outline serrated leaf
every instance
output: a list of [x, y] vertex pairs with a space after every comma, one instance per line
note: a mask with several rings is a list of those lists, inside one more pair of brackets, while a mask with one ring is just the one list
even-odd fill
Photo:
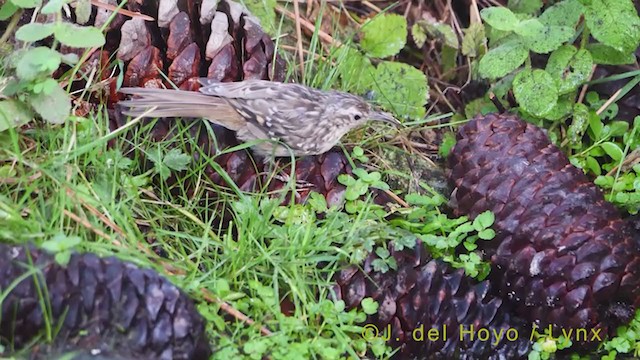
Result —
[[405, 17], [395, 14], [386, 14], [377, 16], [362, 26], [362, 36], [361, 45], [364, 50], [371, 56], [380, 58], [384, 58], [395, 55], [405, 46], [407, 35], [407, 23]]
[[343, 90], [350, 91], [356, 93], [363, 93], [370, 90], [371, 80], [374, 76], [375, 68], [368, 57], [363, 56], [360, 52], [352, 48], [348, 48], [344, 56], [337, 60], [337, 71], [340, 77], [341, 83]]
[[587, 50], [583, 49], [578, 50], [577, 48], [571, 45], [566, 45], [559, 48], [550, 55], [547, 65], [545, 70], [554, 78], [560, 95], [574, 91], [581, 85], [588, 80], [592, 70], [593, 62], [591, 55]]
[[168, 168], [172, 170], [179, 171], [186, 170], [192, 159], [189, 155], [183, 153], [178, 149], [174, 148], [167, 152], [163, 158], [163, 162]]
[[54, 23], [41, 24], [43, 23], [30, 23], [22, 26], [16, 31], [15, 35], [16, 39], [26, 42], [32, 42], [36, 41], [41, 40], [53, 34], [55, 26]]
[[6, 1], [0, 8], [0, 21], [3, 21], [9, 19], [18, 9], [19, 8], [10, 1]]
[[612, 65], [618, 65], [631, 64], [635, 63], [636, 58], [634, 52], [622, 52], [615, 49], [606, 45], [598, 43], [592, 43], [594, 44], [589, 44], [585, 47], [590, 52], [592, 57], [595, 64]]
[[32, 119], [33, 115], [29, 108], [19, 101], [10, 99], [6, 100], [0, 101], [0, 132], [4, 131], [10, 128], [15, 128], [23, 125], [27, 123]]
[[468, 28], [464, 30], [464, 37], [462, 43], [461, 50], [463, 55], [471, 57], [475, 57], [478, 56], [478, 50], [486, 41], [485, 31], [484, 27], [482, 23], [472, 23]]
[[425, 44], [427, 37], [427, 35], [425, 31], [421, 25], [417, 22], [412, 26], [411, 31], [412, 37], [414, 42], [418, 48], [420, 48]]
[[423, 20], [416, 23], [418, 25], [425, 31], [429, 38], [437, 39], [445, 45], [449, 47], [457, 49], [459, 45], [457, 36], [451, 26], [447, 24], [443, 23], [430, 23]]
[[490, 7], [481, 10], [480, 14], [483, 20], [493, 28], [503, 31], [513, 31], [520, 21], [512, 11], [507, 8], [503, 7]]
[[391, 111], [399, 116], [408, 116], [412, 118], [419, 118], [425, 115], [425, 105], [427, 101], [428, 89], [427, 78], [423, 72], [407, 64], [396, 62], [383, 61], [379, 64], [369, 80], [369, 85], [375, 93], [375, 100], [385, 109]]
[[10, 0], [13, 4], [20, 8], [26, 9], [29, 8], [34, 8], [39, 6], [42, 4], [42, 0]]
[[611, 157], [614, 161], [619, 162], [622, 160], [624, 153], [620, 146], [612, 142], [604, 142], [600, 145], [607, 155]]
[[563, 26], [573, 28], [576, 26], [584, 10], [582, 4], [577, 0], [564, 0], [546, 9], [538, 18], [544, 25], [553, 26]]
[[97, 47], [104, 45], [106, 39], [100, 30], [94, 27], [80, 26], [68, 23], [57, 23], [54, 33], [55, 38], [63, 44], [72, 47], [82, 48]]
[[33, 80], [43, 73], [50, 74], [56, 70], [60, 64], [61, 60], [60, 55], [58, 52], [47, 47], [38, 47], [36, 48], [30, 49], [23, 54], [18, 60], [16, 64], [16, 75], [22, 80], [29, 81]]
[[508, 0], [508, 7], [513, 11], [517, 13], [521, 13], [530, 14], [536, 13], [543, 5], [542, 0]]
[[491, 79], [500, 78], [506, 75], [516, 69], [523, 64], [528, 56], [528, 52], [526, 48], [522, 43], [514, 41], [510, 41], [488, 51], [479, 61], [479, 72], [482, 77]]
[[45, 120], [51, 123], [60, 124], [64, 122], [68, 116], [71, 110], [71, 100], [69, 96], [61, 87], [57, 86], [48, 94], [41, 93], [35, 94], [29, 98], [29, 102], [36, 112]]
[[585, 17], [587, 25], [591, 31], [591, 35], [603, 44], [610, 46], [621, 52], [625, 53], [635, 51], [640, 42], [640, 19], [631, 0], [590, 0], [585, 6]]
[[558, 91], [553, 79], [548, 73], [543, 70], [537, 69], [532, 70], [528, 69], [522, 71], [515, 76], [513, 83], [513, 92], [521, 108], [527, 112], [538, 117], [542, 117], [551, 111], [558, 101]]
[[541, 54], [546, 54], [558, 48], [563, 44], [572, 39], [575, 33], [575, 29], [571, 27], [552, 25], [545, 25], [541, 28], [536, 28], [527, 36], [522, 36], [525, 42], [531, 51]]

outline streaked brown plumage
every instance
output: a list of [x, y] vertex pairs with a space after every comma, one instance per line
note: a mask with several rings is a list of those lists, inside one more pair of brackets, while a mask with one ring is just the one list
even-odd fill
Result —
[[262, 140], [275, 140], [260, 142], [252, 148], [260, 155], [267, 156], [286, 157], [292, 154], [298, 156], [322, 154], [330, 150], [350, 130], [370, 120], [377, 120], [399, 125], [398, 121], [390, 114], [374, 110], [366, 101], [359, 97], [348, 93], [336, 91], [324, 91], [307, 87], [303, 85], [259, 80], [248, 80], [239, 82], [221, 83], [202, 77], [200, 92], [162, 89], [140, 88], [121, 88], [122, 93], [134, 95], [132, 99], [119, 102], [124, 114], [132, 116], [157, 117], [200, 117], [237, 132], [238, 138], [243, 141]]

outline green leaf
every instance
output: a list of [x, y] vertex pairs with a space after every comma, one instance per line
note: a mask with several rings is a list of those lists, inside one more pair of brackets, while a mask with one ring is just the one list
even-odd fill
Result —
[[632, 52], [622, 52], [615, 49], [606, 45], [598, 43], [592, 43], [594, 44], [589, 44], [585, 47], [591, 53], [594, 63], [598, 64], [609, 65], [618, 65], [631, 64], [635, 63], [635, 54]]
[[474, 220], [473, 223], [474, 228], [478, 231], [488, 228], [493, 225], [493, 224], [495, 220], [495, 215], [490, 211], [485, 211], [477, 216]]
[[361, 30], [363, 34], [361, 42], [361, 46], [369, 55], [374, 57], [383, 58], [395, 55], [405, 46], [407, 35], [407, 23], [405, 17], [395, 14], [385, 14], [377, 16], [362, 26]]
[[[576, 93], [570, 93], [570, 94], [559, 96], [558, 100], [550, 112], [546, 113], [544, 116], [545, 119], [553, 121], [558, 121], [563, 120], [570, 116], [575, 101]], [[549, 136], [553, 136], [552, 132]]]
[[508, 0], [508, 7], [513, 11], [517, 13], [521, 13], [530, 14], [536, 13], [538, 10], [542, 8], [543, 4], [542, 0]]
[[361, 301], [361, 305], [363, 309], [364, 312], [368, 315], [372, 315], [376, 313], [378, 309], [379, 305], [378, 304], [375, 300], [370, 297], [366, 297]]
[[573, 117], [572, 122], [568, 129], [567, 134], [567, 138], [572, 147], [579, 148], [582, 144], [582, 138], [586, 131], [589, 125], [589, 110], [587, 106], [581, 103], [576, 103], [573, 108]]
[[513, 82], [513, 92], [522, 109], [535, 116], [542, 117], [553, 109], [558, 99], [558, 91], [553, 79], [548, 73], [543, 70], [537, 69], [533, 70], [527, 69], [516, 75]]
[[342, 86], [344, 90], [359, 93], [363, 93], [372, 89], [367, 88], [371, 85], [371, 81], [374, 77], [375, 68], [368, 57], [364, 56], [358, 51], [352, 48], [347, 48], [346, 52], [341, 57], [337, 63], [337, 71], [340, 77]]
[[26, 51], [16, 64], [16, 74], [21, 80], [30, 81], [44, 73], [49, 74], [53, 73], [58, 67], [61, 61], [60, 55], [58, 52], [47, 47], [38, 47]]
[[91, 8], [92, 10], [91, 0], [77, 0], [75, 10], [76, 19], [76, 23], [82, 25], [86, 24], [89, 20], [91, 15]]
[[600, 175], [602, 171], [599, 162], [594, 158], [590, 156], [586, 156], [586, 169], [590, 171], [596, 175]]
[[494, 238], [495, 236], [495, 232], [494, 230], [489, 228], [490, 229], [485, 229], [479, 232], [478, 233], [478, 237], [481, 239], [486, 240], [490, 240]]
[[491, 79], [500, 78], [508, 74], [523, 64], [528, 56], [528, 52], [526, 48], [522, 43], [514, 41], [510, 41], [490, 50], [479, 60], [479, 72], [482, 77]]
[[44, 242], [41, 245], [42, 248], [49, 252], [55, 253], [66, 250], [71, 249], [76, 246], [82, 242], [81, 238], [77, 236], [69, 236], [60, 233], [56, 235], [51, 239]]
[[16, 100], [9, 99], [7, 100], [0, 101], [0, 132], [4, 131], [10, 128], [15, 128], [24, 125], [32, 119], [33, 115], [29, 108], [23, 103]]
[[3, 21], [9, 19], [18, 9], [18, 7], [14, 5], [11, 1], [6, 1], [0, 8], [0, 21]]
[[411, 32], [413, 40], [419, 49], [420, 48], [425, 44], [427, 37], [426, 31], [423, 28], [419, 23], [420, 22], [416, 22], [411, 28]]
[[575, 28], [584, 10], [582, 4], [577, 0], [563, 0], [565, 1], [558, 2], [554, 5], [548, 8], [542, 13], [538, 19], [544, 24], [550, 26], [559, 26]]
[[371, 88], [375, 93], [375, 100], [385, 109], [393, 112], [399, 116], [408, 116], [412, 118], [420, 118], [424, 116], [425, 112], [425, 106], [428, 96], [428, 89], [427, 78], [423, 72], [407, 64], [396, 62], [383, 61], [377, 67], [372, 77], [369, 78]]
[[621, 161], [624, 155], [624, 153], [620, 146], [612, 142], [603, 142], [600, 146], [614, 161], [619, 162]]
[[475, 57], [479, 55], [479, 50], [482, 45], [486, 43], [485, 29], [482, 23], [472, 23], [468, 28], [463, 30], [465, 35], [462, 42], [461, 49], [463, 55], [471, 57]]
[[15, 5], [20, 8], [34, 8], [39, 6], [42, 4], [42, 0], [11, 0], [11, 2]]
[[585, 6], [585, 17], [587, 25], [591, 31], [591, 34], [595, 39], [624, 53], [635, 51], [640, 41], [640, 18], [631, 0], [589, 0]]
[[522, 36], [531, 51], [541, 54], [546, 54], [560, 47], [564, 43], [572, 39], [575, 33], [575, 29], [571, 27], [552, 25], [545, 25], [540, 28], [534, 28], [526, 37]]
[[550, 56], [545, 70], [555, 79], [559, 94], [566, 94], [575, 90], [586, 81], [587, 81], [592, 70], [593, 62], [591, 55], [586, 49], [578, 49], [571, 45], [565, 45], [553, 52]]
[[438, 154], [444, 158], [447, 158], [452, 148], [455, 146], [456, 142], [456, 138], [453, 132], [446, 132], [443, 136], [438, 152]]
[[68, 23], [57, 23], [54, 33], [55, 38], [63, 44], [72, 47], [85, 48], [102, 46], [105, 42], [105, 37], [99, 29], [92, 27], [80, 26]]
[[41, 11], [44, 14], [54, 14], [59, 13], [61, 12], [63, 7], [66, 3], [66, 0], [49, 0], [43, 7]]
[[182, 171], [187, 169], [192, 160], [191, 156], [188, 155], [181, 152], [179, 149], [173, 148], [163, 157], [163, 163], [169, 168], [176, 171]]
[[30, 104], [39, 115], [45, 120], [51, 123], [60, 124], [64, 122], [68, 116], [71, 110], [71, 100], [69, 96], [61, 87], [57, 86], [48, 94], [43, 93], [35, 94], [29, 99]]
[[608, 124], [608, 125], [610, 129], [609, 134], [612, 137], [622, 136], [626, 134], [629, 129], [629, 123], [625, 121], [613, 121]]
[[55, 26], [55, 23], [40, 24], [42, 23], [30, 23], [22, 26], [16, 31], [15, 35], [16, 39], [26, 42], [32, 42], [36, 41], [41, 40], [53, 34]]
[[512, 11], [507, 8], [503, 7], [489, 7], [481, 10], [480, 14], [483, 20], [493, 28], [503, 31], [510, 31], [514, 30], [520, 21]]
[[526, 38], [529, 37], [537, 36], [544, 31], [545, 26], [537, 19], [531, 19], [525, 20], [519, 23], [514, 30], [515, 33], [522, 36]]
[[438, 40], [445, 45], [449, 47], [457, 49], [459, 45], [457, 36], [451, 26], [447, 24], [443, 23], [431, 23], [425, 20], [420, 20], [411, 28], [414, 29], [416, 24], [421, 29], [427, 37]]

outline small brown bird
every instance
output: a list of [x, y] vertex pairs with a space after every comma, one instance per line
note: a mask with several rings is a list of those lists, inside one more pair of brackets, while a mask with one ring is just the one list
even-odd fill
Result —
[[223, 83], [202, 77], [200, 92], [163, 89], [141, 88], [122, 88], [120, 92], [133, 95], [131, 99], [120, 102], [124, 115], [152, 117], [197, 117], [206, 119], [236, 132], [239, 139], [243, 141], [266, 139], [279, 141], [287, 145], [291, 150], [279, 143], [268, 141], [261, 142], [253, 148], [260, 155], [265, 156], [288, 157], [292, 153], [297, 156], [322, 154], [331, 149], [348, 131], [370, 120], [384, 121], [399, 127], [400, 122], [388, 113], [374, 110], [364, 99], [348, 93], [336, 91], [324, 91], [297, 84], [283, 83], [261, 80], [251, 80]]

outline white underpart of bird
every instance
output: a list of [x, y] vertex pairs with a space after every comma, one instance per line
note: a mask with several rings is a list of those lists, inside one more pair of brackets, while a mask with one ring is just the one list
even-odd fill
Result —
[[173, 117], [202, 118], [234, 131], [240, 141], [267, 140], [274, 141], [260, 141], [252, 148], [258, 155], [279, 157], [317, 155], [327, 152], [349, 131], [369, 121], [383, 121], [399, 127], [400, 122], [388, 113], [374, 110], [363, 98], [344, 92], [319, 90], [298, 84], [274, 82], [263, 80], [248, 80], [237, 82], [218, 82], [202, 77], [199, 92], [167, 89], [147, 88], [122, 88], [121, 93], [132, 95], [130, 99], [119, 102], [123, 114], [135, 117], [150, 117], [154, 118]]

